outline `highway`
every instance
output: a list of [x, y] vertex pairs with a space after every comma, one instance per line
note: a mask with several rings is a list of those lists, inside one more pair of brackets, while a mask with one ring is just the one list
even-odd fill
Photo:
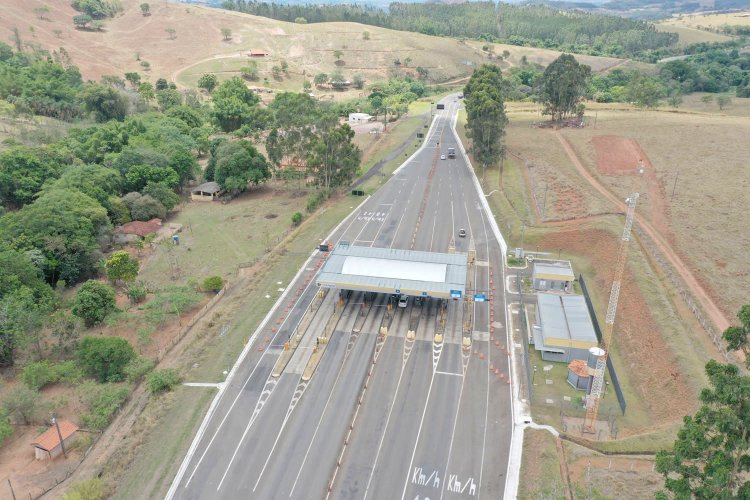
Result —
[[[451, 96], [443, 100], [446, 110], [439, 110], [423, 146], [392, 178], [350, 216], [333, 234], [332, 242], [345, 240], [355, 245], [443, 252], [475, 252], [477, 264], [471, 268], [476, 292], [489, 294], [495, 286], [493, 302], [428, 299], [421, 306], [410, 300], [409, 307], [388, 309], [387, 296], [357, 291], [341, 298], [337, 289], [322, 297], [312, 279], [323, 255], [312, 257], [290, 288], [299, 290], [280, 304], [288, 310], [263, 328], [252, 347], [237, 366], [195, 440], [169, 492], [169, 497], [182, 499], [226, 498], [373, 499], [503, 498], [508, 467], [512, 427], [511, 387], [508, 383], [510, 359], [506, 349], [504, 279], [501, 250], [492, 233], [473, 180], [450, 125], [461, 102]], [[325, 332], [329, 332], [320, 361], [309, 381], [304, 368], [318, 348], [312, 340]], [[275, 376], [274, 367], [284, 355], [283, 344], [296, 338], [298, 332], [304, 339]], [[440, 160], [450, 146], [457, 149], [457, 158]], [[462, 346], [464, 328], [472, 340], [470, 347]], [[387, 335], [378, 335], [382, 325], [388, 326]], [[467, 237], [458, 237], [459, 229], [466, 229]], [[415, 337], [406, 336], [411, 325]]]

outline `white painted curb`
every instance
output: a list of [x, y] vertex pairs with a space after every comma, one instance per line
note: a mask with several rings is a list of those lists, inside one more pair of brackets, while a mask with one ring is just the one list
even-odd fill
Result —
[[[521, 409], [522, 405], [518, 397], [517, 371], [518, 367], [515, 357], [515, 349], [509, 348], [513, 345], [512, 332], [506, 327], [507, 345], [511, 354], [511, 368], [509, 375], [511, 382], [511, 395], [512, 417], [513, 422], [508, 464], [506, 475], [504, 494], [503, 499], [516, 499], [520, 478], [520, 472], [522, 452], [524, 421], [530, 421], [529, 417], [524, 418]], [[483, 208], [489, 220], [492, 231], [501, 248], [502, 256], [503, 275], [506, 261], [507, 245], [499, 229], [465, 149], [456, 130], [458, 111], [455, 112], [451, 127], [467, 166], [470, 170], [475, 188], [478, 194]], [[507, 310], [507, 298], [504, 307], [506, 318], [506, 325], [508, 325]]]
[[437, 119], [437, 114], [432, 119], [432, 121], [425, 137], [422, 143], [418, 149], [411, 155], [394, 171], [392, 175], [396, 175], [397, 174], [410, 163], [417, 154], [421, 153], [423, 149], [427, 146], [429, 137], [431, 133], [435, 123]]
[[[199, 444], [221, 398], [235, 375], [237, 370], [250, 351], [255, 340], [281, 305], [292, 288], [292, 284], [296, 282], [318, 252], [318, 249], [312, 251], [308, 258], [298, 271], [284, 291], [264, 318], [248, 341], [242, 352], [230, 371], [225, 381], [220, 387], [212, 402], [190, 447], [166, 495], [165, 500], [172, 499]], [[368, 196], [346, 217], [333, 229], [326, 239], [331, 239], [344, 223], [354, 216], [371, 197]]]

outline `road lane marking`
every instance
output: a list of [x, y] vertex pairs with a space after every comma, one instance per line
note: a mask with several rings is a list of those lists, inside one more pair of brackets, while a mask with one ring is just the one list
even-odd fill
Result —
[[419, 442], [420, 437], [429, 402], [431, 392], [435, 378], [435, 369], [434, 369], [431, 377], [430, 382], [424, 407], [420, 421], [420, 423], [415, 443], [409, 466], [407, 472], [401, 499], [404, 500], [409, 482], [409, 473], [412, 469], [413, 464]]
[[440, 371], [435, 371], [435, 374], [440, 375], [444, 375], [453, 376], [462, 377], [465, 376], [461, 373], [459, 373]]

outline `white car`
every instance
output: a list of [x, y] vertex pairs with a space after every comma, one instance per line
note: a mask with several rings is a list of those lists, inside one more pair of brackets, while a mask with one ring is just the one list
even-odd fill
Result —
[[458, 234], [458, 236], [462, 238], [466, 237], [466, 233], [467, 234], [465, 229], [459, 229]]
[[401, 308], [406, 308], [408, 305], [409, 300], [409, 296], [407, 295], [401, 295], [398, 302], [398, 307]]
[[447, 159], [446, 158], [446, 157], [445, 155], [441, 155], [440, 159], [443, 160]]

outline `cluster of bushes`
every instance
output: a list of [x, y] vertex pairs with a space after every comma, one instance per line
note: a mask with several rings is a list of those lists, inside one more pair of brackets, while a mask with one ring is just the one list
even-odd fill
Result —
[[10, 392], [0, 404], [0, 443], [13, 433], [12, 420], [24, 424], [44, 423], [48, 413], [66, 404], [66, 399], [43, 400], [39, 390], [49, 385], [61, 383], [76, 387], [76, 395], [85, 410], [80, 419], [81, 425], [89, 430], [103, 430], [131, 393], [131, 384], [137, 384], [147, 376], [147, 387], [154, 394], [172, 390], [182, 379], [175, 369], [153, 370], [155, 361], [137, 355], [128, 341], [119, 337], [88, 337], [82, 338], [77, 350], [75, 358], [56, 362], [47, 359], [28, 363], [22, 370], [20, 378], [23, 383]]

